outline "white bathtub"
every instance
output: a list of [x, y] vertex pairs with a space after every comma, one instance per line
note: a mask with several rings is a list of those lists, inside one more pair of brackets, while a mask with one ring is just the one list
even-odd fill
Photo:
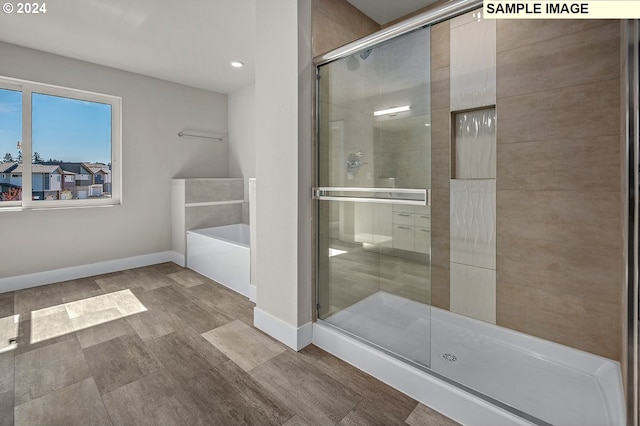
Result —
[[225, 226], [192, 230], [187, 231], [187, 267], [239, 293], [249, 297], [250, 279], [250, 232], [249, 225], [243, 224], [234, 224]]

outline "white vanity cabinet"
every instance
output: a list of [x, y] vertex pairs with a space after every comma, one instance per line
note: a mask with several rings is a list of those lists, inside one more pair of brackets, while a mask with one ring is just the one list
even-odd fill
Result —
[[422, 253], [430, 253], [430, 207], [396, 204], [354, 203], [354, 241], [362, 243], [374, 244], [379, 246]]
[[399, 249], [424, 253], [430, 253], [430, 206], [419, 206], [394, 204], [392, 208], [392, 232], [393, 240], [392, 247]]

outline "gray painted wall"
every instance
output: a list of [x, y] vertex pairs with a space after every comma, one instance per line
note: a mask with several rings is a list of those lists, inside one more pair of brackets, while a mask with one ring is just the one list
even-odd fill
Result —
[[245, 201], [248, 201], [248, 178], [256, 177], [256, 159], [255, 155], [256, 145], [255, 116], [256, 103], [255, 94], [255, 85], [253, 84], [229, 94], [228, 104], [229, 116], [229, 177], [239, 178], [244, 177], [245, 183], [245, 187], [244, 191]]
[[256, 101], [256, 142], [255, 146], [257, 189], [257, 308], [293, 327], [299, 327], [311, 321], [311, 294], [313, 281], [311, 274], [312, 249], [311, 244], [311, 122], [311, 55], [310, 48], [311, 0], [277, 0], [256, 3], [257, 28], [255, 97]]

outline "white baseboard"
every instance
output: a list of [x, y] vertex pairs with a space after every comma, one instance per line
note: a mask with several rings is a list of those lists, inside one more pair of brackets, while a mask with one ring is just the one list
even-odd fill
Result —
[[248, 296], [250, 301], [254, 303], [256, 302], [256, 292], [257, 290], [255, 285], [251, 284], [249, 286], [249, 292]]
[[174, 251], [161, 252], [136, 256], [77, 266], [4, 278], [0, 278], [0, 293], [18, 290], [50, 284], [70, 280], [83, 278], [113, 272], [167, 262], [174, 262], [179, 264], [180, 259], [185, 257]]
[[334, 330], [330, 327], [319, 323], [313, 323], [313, 344], [317, 346], [411, 397], [462, 424], [475, 425], [493, 425], [497, 426], [530, 425], [532, 424], [454, 386], [400, 361], [388, 355]]
[[254, 326], [268, 334], [272, 337], [288, 346], [294, 350], [298, 351], [312, 343], [313, 327], [311, 322], [297, 328], [256, 307], [254, 309]]

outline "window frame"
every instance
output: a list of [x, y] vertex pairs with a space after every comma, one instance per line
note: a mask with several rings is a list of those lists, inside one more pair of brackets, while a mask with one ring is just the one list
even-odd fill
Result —
[[[3, 89], [15, 91], [22, 93], [22, 86], [18, 83], [11, 80], [0, 79], [0, 89]], [[22, 206], [22, 201], [0, 201], [0, 210], [9, 208], [13, 210]], [[15, 177], [13, 172], [9, 172], [9, 181]], [[22, 114], [24, 117], [24, 104]], [[23, 124], [23, 133], [24, 131], [24, 122]]]
[[[82, 90], [18, 79], [4, 77], [0, 77], [0, 89], [14, 90], [22, 93], [22, 157], [23, 161], [22, 184], [22, 201], [0, 201], [0, 211], [7, 208], [40, 209], [122, 205], [122, 97]], [[29, 160], [30, 165], [33, 154], [32, 139], [32, 93], [47, 95], [111, 105], [111, 197], [96, 199], [52, 200], [33, 200], [33, 180], [31, 167], [25, 167], [25, 159]]]

